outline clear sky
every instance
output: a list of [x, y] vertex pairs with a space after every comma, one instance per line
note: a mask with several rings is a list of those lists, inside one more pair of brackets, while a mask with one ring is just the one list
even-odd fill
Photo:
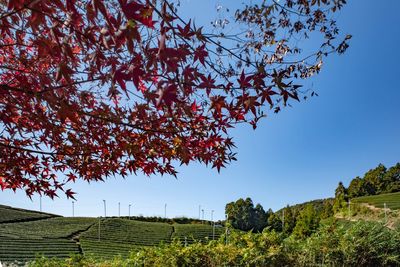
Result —
[[[167, 203], [167, 217], [181, 216], [198, 217], [199, 204], [204, 209], [205, 217], [209, 220], [211, 210], [215, 210], [214, 219], [223, 219], [225, 204], [241, 197], [251, 197], [255, 203], [261, 203], [265, 209], [271, 208], [276, 210], [286, 205], [332, 196], [339, 180], [347, 185], [350, 180], [381, 163], [389, 167], [400, 161], [400, 70], [399, 66], [400, 20], [400, 1], [394, 0], [379, 1], [367, 0], [349, 1], [337, 18], [340, 28], [353, 35], [350, 48], [344, 56], [333, 56], [327, 61], [321, 74], [313, 79], [313, 84], [319, 95], [262, 121], [255, 132], [248, 126], [242, 126], [231, 132], [237, 144], [238, 159], [221, 172], [196, 164], [179, 168], [178, 178], [154, 176], [150, 178], [140, 175], [108, 180], [104, 183], [78, 183], [72, 188], [78, 192], [75, 212], [75, 216], [99, 216], [103, 214], [102, 199], [107, 200], [107, 215], [118, 215], [118, 202], [121, 202], [121, 215], [127, 215], [129, 203], [133, 204], [133, 214], [164, 216], [164, 203]], [[182, 0], [184, 15], [196, 17], [196, 21], [209, 23], [215, 14], [216, 3], [232, 7], [232, 2], [239, 3], [243, 1], [191, 0]], [[0, 204], [39, 210], [38, 196], [29, 201], [24, 192], [0, 192]], [[62, 197], [53, 201], [43, 197], [43, 211], [71, 216], [73, 203]]]

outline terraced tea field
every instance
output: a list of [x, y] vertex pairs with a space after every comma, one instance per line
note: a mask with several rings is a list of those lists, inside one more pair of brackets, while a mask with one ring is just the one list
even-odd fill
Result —
[[[196, 241], [200, 241], [204, 242], [213, 239], [213, 228], [211, 225], [193, 224], [174, 224], [174, 229], [173, 238], [177, 238], [183, 242], [185, 241], [190, 244]], [[220, 227], [214, 227], [214, 239], [218, 239], [224, 232], [224, 228]]]
[[93, 224], [95, 223], [96, 219], [94, 218], [77, 218], [59, 217], [54, 218], [46, 219], [41, 220], [17, 223], [4, 223], [0, 224], [0, 236], [5, 236], [19, 238], [39, 239], [48, 238], [65, 238], [72, 237], [76, 233], [86, 230]]
[[[138, 221], [124, 218], [103, 218], [53, 217], [49, 215], [15, 209], [8, 207], [6, 213], [1, 213], [2, 221], [0, 221], [0, 262], [16, 262], [23, 263], [33, 259], [40, 254], [49, 257], [65, 258], [78, 253], [82, 253], [86, 256], [92, 256], [99, 259], [109, 259], [117, 256], [128, 257], [130, 252], [137, 250], [144, 246], [155, 246], [165, 243], [170, 243], [175, 237], [190, 244], [196, 240], [204, 242], [213, 238], [213, 234], [211, 225], [193, 224], [174, 224]], [[215, 227], [215, 238], [219, 237], [224, 229]], [[8, 222], [15, 219], [17, 222]]]
[[79, 253], [79, 247], [75, 241], [64, 239], [36, 239], [14, 238], [8, 238], [0, 237], [0, 262], [16, 262], [23, 263], [35, 259], [36, 256], [42, 255], [48, 257], [66, 258], [73, 254]]
[[115, 241], [102, 240], [80, 239], [80, 244], [82, 248], [83, 254], [86, 256], [94, 257], [97, 259], [111, 259], [117, 256], [120, 256], [124, 258], [127, 258], [131, 252], [137, 250], [141, 248], [141, 246], [133, 245], [133, 244]]
[[19, 209], [13, 208], [8, 206], [0, 205], [0, 223], [9, 222], [17, 222], [31, 220], [48, 218], [55, 217], [56, 215], [38, 212], [21, 209]]
[[82, 249], [84, 254], [90, 254], [99, 257], [108, 257], [110, 254], [114, 256], [119, 254], [123, 255], [127, 255], [129, 251], [138, 246], [154, 246], [163, 243], [170, 243], [173, 228], [170, 224], [162, 223], [157, 223], [143, 222], [131, 220], [115, 218], [111, 219], [106, 219], [101, 221], [100, 226], [100, 242], [99, 239], [99, 228], [98, 223], [82, 234], [80, 238]]
[[380, 208], [384, 208], [384, 204], [386, 203], [386, 207], [391, 209], [394, 210], [399, 210], [400, 208], [400, 192], [396, 192], [398, 193], [393, 193], [385, 194], [370, 196], [361, 197], [352, 199], [351, 202], [356, 203], [367, 203], [376, 207]]

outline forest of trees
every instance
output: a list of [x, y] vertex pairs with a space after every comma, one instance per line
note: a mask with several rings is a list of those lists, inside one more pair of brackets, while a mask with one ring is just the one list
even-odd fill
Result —
[[347, 203], [349, 199], [368, 195], [373, 195], [397, 192], [400, 191], [400, 162], [388, 169], [380, 163], [376, 168], [370, 170], [362, 177], [355, 177], [346, 188], [341, 181], [335, 191], [335, 199], [330, 198], [322, 200], [316, 200], [296, 205], [286, 207], [275, 212], [270, 209], [267, 211], [258, 203], [255, 207], [251, 198], [241, 199], [227, 204], [225, 209], [228, 221], [232, 227], [245, 231], [261, 232], [266, 228], [280, 232], [288, 236], [292, 235], [296, 238], [303, 238], [309, 236], [317, 230], [322, 220], [332, 217], [334, 213], [347, 207]]
[[348, 187], [345, 187], [342, 182], [339, 182], [338, 186], [335, 191], [335, 197], [334, 210], [339, 210], [343, 208], [346, 202], [353, 198], [364, 196], [398, 192], [400, 191], [400, 163], [398, 163], [388, 169], [382, 164], [379, 164], [376, 168], [368, 170], [363, 177], [356, 176], [358, 177], [352, 179]]
[[288, 206], [274, 213], [270, 208], [267, 212], [259, 203], [255, 207], [251, 198], [242, 199], [242, 198], [234, 202], [228, 203], [225, 208], [229, 224], [236, 229], [246, 231], [261, 232], [266, 228], [280, 232], [288, 236], [292, 234], [297, 238], [303, 238], [309, 236], [316, 231], [321, 220], [326, 219], [333, 216], [333, 199], [317, 200], [293, 206]]

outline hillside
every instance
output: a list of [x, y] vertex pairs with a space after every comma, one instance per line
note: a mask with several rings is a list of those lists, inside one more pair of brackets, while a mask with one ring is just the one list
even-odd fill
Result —
[[[17, 261], [22, 263], [33, 259], [38, 255], [43, 255], [47, 257], [67, 258], [72, 254], [81, 254], [87, 256], [93, 256], [97, 258], [108, 259], [119, 255], [125, 258], [131, 252], [143, 247], [155, 246], [164, 243], [171, 243], [175, 238], [189, 244], [197, 241], [204, 242], [213, 238], [212, 226], [208, 224], [185, 224], [158, 222], [147, 222], [122, 218], [92, 218], [64, 217], [9, 207], [1, 205], [0, 238], [0, 262], [12, 262]], [[215, 228], [214, 237], [218, 238], [223, 233], [223, 228]]]

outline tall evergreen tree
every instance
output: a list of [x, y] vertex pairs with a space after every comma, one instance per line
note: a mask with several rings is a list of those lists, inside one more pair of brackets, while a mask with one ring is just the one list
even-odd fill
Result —
[[312, 204], [308, 204], [300, 213], [295, 227], [293, 230], [293, 235], [298, 238], [302, 238], [306, 237], [310, 235], [318, 228], [319, 224], [319, 217]]
[[267, 223], [268, 217], [262, 206], [258, 203], [255, 208], [253, 202], [250, 197], [245, 199], [240, 198], [240, 199], [234, 202], [228, 203], [225, 208], [225, 212], [228, 217], [228, 221], [234, 228], [239, 229], [245, 231], [251, 231], [260, 232], [266, 227]]
[[384, 183], [384, 177], [386, 173], [386, 168], [383, 164], [379, 164], [376, 168], [370, 170], [365, 174], [364, 179], [365, 188], [367, 192], [368, 195], [373, 195], [383, 193], [386, 185]]
[[295, 214], [293, 210], [293, 208], [288, 205], [287, 207], [283, 209], [284, 211], [284, 219], [283, 232], [287, 234], [291, 234], [296, 224], [296, 219]]
[[399, 192], [400, 190], [400, 163], [397, 163], [396, 165], [389, 168], [384, 176], [383, 181], [384, 179], [385, 191], [386, 193], [397, 192]]
[[353, 198], [366, 195], [366, 191], [364, 187], [364, 180], [359, 177], [356, 177], [351, 181], [349, 186], [347, 190], [348, 196], [350, 199]]
[[333, 201], [326, 199], [328, 200], [324, 200], [323, 204], [323, 208], [321, 213], [320, 216], [321, 219], [326, 219], [332, 217], [334, 215], [333, 208]]
[[342, 182], [339, 182], [338, 186], [335, 191], [335, 197], [333, 209], [336, 213], [337, 212], [343, 209], [342, 208], [346, 207], [346, 203], [348, 199], [347, 196], [347, 191]]

